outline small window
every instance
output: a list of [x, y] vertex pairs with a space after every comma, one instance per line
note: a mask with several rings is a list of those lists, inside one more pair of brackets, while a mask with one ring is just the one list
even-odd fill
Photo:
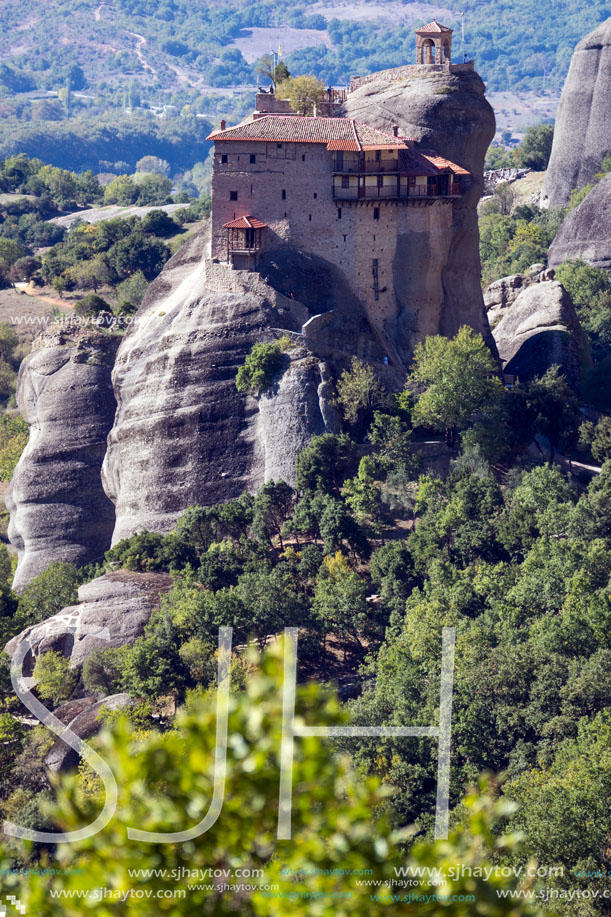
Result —
[[317, 199], [317, 193], [314, 193], [313, 196], [314, 199]]
[[282, 147], [282, 143], [277, 143], [277, 148], [281, 149]]
[[284, 189], [283, 188], [281, 194], [282, 200], [286, 200], [287, 194], [286, 190]]
[[228, 162], [228, 158], [227, 154], [222, 154], [221, 157], [221, 162], [222, 164], [226, 164]]
[[350, 184], [350, 180], [349, 176], [342, 176], [342, 188], [349, 188]]
[[347, 240], [347, 236], [345, 233], [343, 236], [343, 241], [346, 242]]
[[305, 161], [306, 157], [305, 154], [302, 154], [302, 161]]
[[375, 220], [379, 220], [380, 216], [380, 209], [376, 207], [376, 208], [373, 209], [373, 219]]
[[230, 200], [233, 201], [237, 201], [238, 199], [238, 191], [230, 191]]
[[313, 215], [309, 214], [309, 221], [312, 221], [312, 216]]
[[250, 154], [250, 163], [252, 164], [256, 163], [256, 154]]
[[337, 219], [340, 220], [341, 220], [342, 216], [342, 210], [341, 208], [337, 208]]

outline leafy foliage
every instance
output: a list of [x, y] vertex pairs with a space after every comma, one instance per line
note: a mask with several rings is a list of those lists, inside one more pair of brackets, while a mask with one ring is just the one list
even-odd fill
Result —
[[251, 391], [255, 393], [260, 393], [269, 387], [282, 364], [282, 352], [280, 346], [277, 342], [260, 342], [253, 345], [243, 364], [238, 370], [236, 377], [236, 388], [241, 392]]

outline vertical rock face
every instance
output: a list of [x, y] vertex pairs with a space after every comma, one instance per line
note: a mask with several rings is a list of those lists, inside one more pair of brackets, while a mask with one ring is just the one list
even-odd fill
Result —
[[[477, 206], [483, 190], [483, 165], [486, 151], [495, 133], [495, 115], [484, 94], [484, 85], [477, 73], [453, 74], [432, 71], [398, 82], [372, 81], [349, 95], [344, 107], [346, 115], [388, 131], [398, 124], [400, 135], [414, 137], [418, 149], [431, 149], [468, 170], [472, 178], [463, 196], [452, 204], [452, 224], [443, 263], [439, 264], [442, 290], [438, 298], [430, 296], [426, 309], [420, 309], [415, 333], [454, 335], [461, 325], [468, 324], [482, 333], [494, 348], [485, 315], [480, 283], [479, 240]], [[399, 258], [394, 270], [399, 283], [407, 285], [406, 294], [409, 301], [410, 283], [418, 285], [415, 268], [406, 254], [403, 265]], [[413, 296], [421, 296], [421, 289], [412, 289]]]
[[204, 237], [197, 237], [174, 257], [150, 288], [141, 309], [119, 350], [113, 375], [118, 404], [116, 420], [109, 439], [103, 474], [106, 491], [116, 505], [116, 525], [113, 543], [143, 529], [167, 532], [182, 512], [192, 503], [208, 504], [233, 498], [271, 478], [293, 480], [295, 456], [313, 435], [325, 431], [317, 391], [320, 379], [318, 362], [299, 346], [285, 355], [283, 370], [271, 388], [257, 399], [238, 393], [235, 384], [236, 373], [254, 342], [275, 337], [271, 328], [297, 328], [311, 314], [301, 302], [287, 299], [254, 275], [208, 265], [208, 278], [204, 278]]
[[116, 336], [92, 329], [70, 330], [53, 328], [36, 340], [34, 350], [21, 366], [17, 395], [19, 409], [30, 427], [29, 442], [17, 466], [6, 496], [6, 503], [11, 515], [9, 538], [18, 551], [19, 563], [14, 584], [18, 591], [54, 560], [83, 564], [101, 558], [109, 546], [114, 525], [114, 507], [103, 491], [100, 474], [108, 433], [112, 425], [116, 405], [111, 383], [111, 371], [119, 341]]
[[570, 192], [587, 184], [600, 169], [601, 161], [611, 148], [611, 17], [578, 43], [574, 53], [562, 95], [556, 123], [553, 147], [542, 195], [543, 203], [554, 208], [568, 204]]
[[567, 260], [583, 260], [595, 266], [611, 271], [611, 175], [607, 175], [604, 179], [597, 183], [581, 204], [566, 216], [549, 250], [548, 261], [553, 268]]

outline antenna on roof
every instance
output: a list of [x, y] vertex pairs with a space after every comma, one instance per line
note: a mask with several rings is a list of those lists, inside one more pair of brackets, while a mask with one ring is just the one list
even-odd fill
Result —
[[464, 19], [465, 15], [464, 11], [460, 13], [461, 17], [461, 24], [462, 46], [462, 51], [463, 63], [465, 60], [465, 28]]

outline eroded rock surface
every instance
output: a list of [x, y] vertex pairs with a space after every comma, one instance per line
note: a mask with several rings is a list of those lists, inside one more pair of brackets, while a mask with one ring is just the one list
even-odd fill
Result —
[[492, 330], [505, 373], [517, 375], [524, 382], [543, 375], [552, 365], [559, 365], [572, 386], [577, 386], [583, 370], [592, 363], [587, 340], [578, 320], [572, 300], [561, 284], [554, 281], [544, 281], [526, 286], [509, 306], [502, 310], [500, 319]]
[[550, 248], [548, 258], [550, 265], [556, 266], [567, 260], [583, 260], [594, 266], [611, 271], [611, 174], [597, 184], [580, 205], [569, 213], [563, 222]]
[[94, 650], [122, 646], [133, 642], [144, 633], [144, 628], [153, 610], [159, 606], [160, 597], [171, 589], [171, 579], [168, 574], [131, 572], [122, 570], [99, 577], [79, 588], [78, 592], [79, 604], [65, 608], [58, 614], [39, 624], [32, 626], [16, 636], [6, 645], [7, 654], [12, 658], [24, 640], [28, 641], [31, 651], [24, 663], [24, 671], [31, 675], [36, 658], [50, 650], [59, 651], [70, 660], [71, 667], [80, 666]]
[[[454, 75], [432, 71], [399, 83], [386, 83], [374, 80], [350, 94], [344, 108], [346, 115], [390, 132], [396, 124], [401, 135], [415, 138], [419, 150], [431, 149], [468, 170], [472, 176], [461, 199], [453, 202], [452, 227], [445, 263], [440, 266], [443, 292], [434, 314], [429, 311], [421, 318], [427, 322], [425, 334], [438, 333], [453, 336], [461, 325], [468, 324], [483, 334], [492, 346], [484, 311], [480, 282], [479, 240], [477, 205], [483, 192], [483, 165], [486, 151], [495, 133], [494, 113], [484, 94], [484, 84], [476, 72]], [[415, 273], [422, 264], [413, 264], [410, 270]], [[402, 268], [410, 271], [409, 258]]]
[[117, 336], [90, 328], [72, 330], [55, 325], [35, 340], [33, 352], [23, 363], [19, 375], [17, 398], [19, 409], [30, 427], [29, 442], [17, 466], [6, 496], [6, 504], [11, 514], [9, 538], [18, 551], [19, 562], [14, 585], [18, 591], [53, 561], [64, 561], [81, 565], [101, 558], [110, 545], [114, 522], [114, 507], [102, 488], [100, 471], [106, 448], [106, 438], [113, 422], [116, 404], [111, 382], [111, 372], [119, 342]]
[[571, 191], [587, 184], [600, 169], [602, 160], [611, 148], [611, 17], [579, 42], [574, 52], [562, 95], [556, 121], [553, 148], [542, 192], [542, 202], [550, 207], [565, 206], [568, 202]]

